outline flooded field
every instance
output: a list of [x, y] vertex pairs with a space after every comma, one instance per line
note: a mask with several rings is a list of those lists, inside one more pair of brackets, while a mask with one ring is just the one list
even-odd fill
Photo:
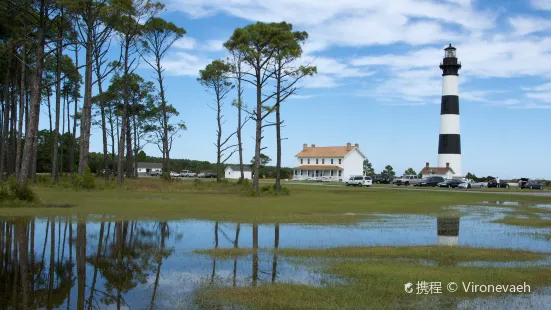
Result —
[[[372, 220], [351, 225], [246, 224], [222, 222], [192, 221], [109, 221], [108, 216], [98, 215], [87, 221], [77, 218], [56, 217], [48, 218], [0, 218], [0, 309], [34, 308], [77, 309], [141, 309], [208, 308], [198, 300], [196, 293], [206, 288], [267, 286], [275, 284], [302, 284], [319, 287], [343, 283], [343, 279], [324, 272], [321, 259], [302, 260], [278, 254], [278, 249], [317, 249], [342, 247], [419, 246], [461, 247], [519, 250], [545, 253], [551, 251], [551, 241], [545, 237], [551, 235], [551, 229], [505, 225], [493, 222], [506, 216], [512, 203], [502, 203], [503, 207], [471, 206], [459, 206], [452, 208], [447, 216], [393, 215], [379, 214]], [[532, 295], [503, 295], [480, 299], [467, 299], [453, 303], [453, 307], [462, 309], [479, 308], [504, 308], [505, 304], [517, 308], [529, 308], [549, 305], [551, 294], [544, 286]], [[551, 266], [549, 256], [540, 259], [527, 262], [499, 262], [477, 261], [458, 264], [481, 267], [512, 268], [523, 266]], [[253, 251], [231, 252], [227, 255], [217, 255], [207, 251], [217, 249], [253, 249]], [[443, 307], [442, 300], [429, 299], [423, 300], [423, 307]], [[428, 266], [439, 264], [429, 258], [422, 261]], [[402, 279], [395, 279], [401, 287]]]

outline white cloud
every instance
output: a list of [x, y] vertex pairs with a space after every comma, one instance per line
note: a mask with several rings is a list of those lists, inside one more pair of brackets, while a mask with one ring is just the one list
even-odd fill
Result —
[[211, 60], [207, 58], [200, 56], [195, 55], [185, 52], [175, 52], [168, 55], [162, 62], [162, 64], [166, 71], [165, 71], [167, 75], [176, 76], [182, 76], [189, 75], [194, 76], [198, 75], [199, 70], [203, 69], [205, 66], [211, 62]]
[[341, 85], [336, 81], [336, 78], [332, 76], [323, 74], [319, 74], [314, 76], [309, 77], [305, 77], [301, 82], [301, 86], [307, 88], [333, 88]]
[[516, 34], [520, 35], [524, 35], [543, 31], [551, 29], [551, 21], [542, 18], [534, 17], [523, 16], [521, 17], [515, 17], [509, 18], [509, 22], [513, 27]]
[[197, 44], [196, 40], [194, 38], [187, 36], [185, 36], [179, 39], [174, 42], [173, 47], [176, 48], [188, 50], [196, 49], [195, 48]]
[[551, 0], [531, 0], [530, 2], [533, 8], [534, 7], [535, 9], [544, 10], [551, 10]]
[[546, 102], [550, 102], [551, 104], [551, 92], [538, 92], [536, 93], [528, 93], [527, 92], [526, 97], [533, 99], [537, 99], [539, 101]]
[[207, 40], [203, 42], [189, 36], [186, 36], [174, 42], [173, 47], [178, 49], [191, 50], [198, 50], [210, 52], [214, 52], [223, 51], [224, 49], [223, 45], [226, 40]]
[[214, 52], [221, 51], [222, 51], [225, 49], [223, 45], [225, 42], [225, 40], [209, 40], [203, 45], [203, 49]]

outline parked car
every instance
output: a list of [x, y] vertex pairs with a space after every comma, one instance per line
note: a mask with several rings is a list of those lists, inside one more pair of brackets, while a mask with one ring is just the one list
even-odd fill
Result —
[[170, 176], [171, 178], [174, 177], [180, 177], [180, 174], [176, 172], [170, 172]]
[[183, 170], [180, 172], [180, 176], [183, 177], [197, 177], [197, 174], [189, 170]]
[[494, 180], [490, 180], [487, 184], [487, 187], [490, 188], [498, 188], [496, 187], [503, 188], [509, 188], [509, 184], [503, 180], [500, 180], [499, 185], [496, 179], [492, 179]]
[[199, 178], [205, 178], [206, 173], [202, 172], [203, 173], [200, 173], [196, 176]]
[[155, 171], [150, 172], [150, 174], [148, 175], [153, 176], [158, 176], [162, 175], [162, 171], [157, 170]]
[[520, 180], [519, 178], [518, 187], [522, 189], [523, 187], [524, 189], [524, 185], [529, 181], [529, 178], [521, 178]]
[[449, 179], [439, 183], [436, 185], [439, 187], [458, 188], [459, 184], [463, 183], [463, 181], [458, 179]]
[[211, 172], [205, 174], [205, 178], [217, 178], [217, 174], [215, 173], [209, 173]]
[[529, 180], [521, 185], [520, 186], [520, 182], [519, 185], [521, 189], [527, 188], [530, 189], [538, 189], [543, 190], [543, 185], [538, 182], [539, 181], [533, 180]]
[[345, 186], [358, 186], [360, 187], [365, 186], [369, 187], [372, 186], [372, 178], [369, 176], [351, 176], [349, 180], [345, 182]]
[[389, 184], [390, 182], [390, 180], [386, 177], [382, 175], [371, 175], [373, 185], [374, 184]]
[[430, 176], [432, 177], [423, 178], [420, 180], [419, 181], [418, 186], [430, 186], [434, 187], [437, 186], [438, 183], [443, 182], [446, 180], [442, 177], [438, 176]]
[[459, 188], [482, 188], [486, 185], [484, 183], [476, 182], [463, 182], [458, 185]]
[[402, 185], [407, 186], [412, 185], [417, 186], [419, 182], [419, 177], [416, 175], [405, 175], [407, 176], [402, 176], [402, 177], [396, 180], [394, 184], [398, 186]]

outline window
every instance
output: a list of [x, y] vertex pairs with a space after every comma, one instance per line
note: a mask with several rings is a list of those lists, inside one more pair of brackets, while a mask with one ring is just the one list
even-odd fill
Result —
[[342, 162], [342, 159], [339, 159], [339, 166]]
[[331, 164], [335, 163], [333, 161], [333, 159], [330, 160]]
[[310, 159], [307, 159], [307, 163], [310, 164]]
[[333, 170], [330, 170], [330, 176], [333, 176]]
[[341, 169], [340, 171], [339, 169], [338, 176], [340, 177], [342, 173]]
[[320, 163], [318, 161], [320, 160], [316, 159], [316, 164]]
[[363, 180], [363, 177], [359, 176], [361, 177], [355, 177], [355, 180]]
[[324, 164], [325, 163], [323, 158], [322, 160], [322, 164]]
[[300, 163], [303, 164], [303, 159], [302, 160], [301, 158]]

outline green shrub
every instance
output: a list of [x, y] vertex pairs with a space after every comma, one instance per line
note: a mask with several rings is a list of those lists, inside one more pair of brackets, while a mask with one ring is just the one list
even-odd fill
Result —
[[91, 171], [91, 170], [87, 165], [84, 171], [81, 180], [81, 184], [80, 184], [83, 189], [91, 189], [95, 188], [95, 176]]
[[52, 182], [51, 177], [52, 176], [46, 175], [37, 175], [37, 181], [40, 185], [49, 186], [50, 186]]
[[169, 181], [171, 180], [170, 173], [166, 173], [166, 172], [162, 174], [161, 177], [163, 180]]
[[260, 188], [260, 190], [261, 194], [267, 196], [286, 196], [290, 195], [290, 191], [289, 189], [285, 187], [281, 187], [280, 192], [276, 192], [275, 187], [275, 185], [265, 185]]
[[15, 190], [14, 194], [16, 199], [23, 201], [31, 202], [35, 202], [37, 200], [37, 196], [36, 195], [28, 185], [24, 185], [23, 187], [19, 187]]

